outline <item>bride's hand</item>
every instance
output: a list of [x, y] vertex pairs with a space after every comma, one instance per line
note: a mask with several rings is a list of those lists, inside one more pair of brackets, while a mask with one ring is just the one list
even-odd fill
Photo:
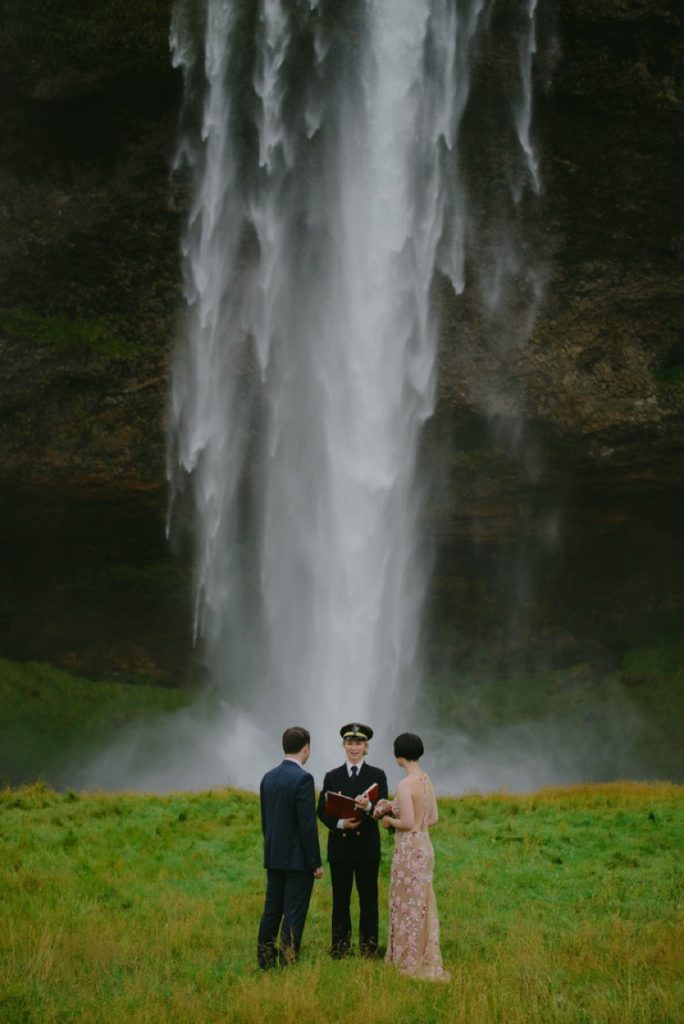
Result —
[[384, 815], [390, 813], [392, 809], [392, 805], [390, 801], [385, 799], [381, 799], [376, 804], [373, 811], [373, 818], [380, 818]]

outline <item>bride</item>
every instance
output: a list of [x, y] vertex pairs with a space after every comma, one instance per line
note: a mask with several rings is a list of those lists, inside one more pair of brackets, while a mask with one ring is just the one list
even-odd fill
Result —
[[443, 969], [439, 938], [439, 925], [433, 888], [434, 853], [427, 829], [438, 820], [437, 805], [432, 784], [427, 774], [421, 770], [419, 759], [425, 750], [420, 736], [404, 732], [394, 740], [394, 754], [398, 764], [404, 769], [406, 776], [398, 785], [396, 798], [393, 802], [379, 801], [373, 814], [382, 817], [382, 827], [396, 830], [395, 846], [391, 869], [389, 934], [386, 961], [394, 963], [401, 973], [421, 979], [448, 981], [451, 976]]

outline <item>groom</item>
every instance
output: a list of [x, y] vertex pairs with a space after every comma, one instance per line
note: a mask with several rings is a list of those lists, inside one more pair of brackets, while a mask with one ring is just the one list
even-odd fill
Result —
[[389, 794], [385, 772], [368, 764], [365, 760], [373, 731], [369, 726], [358, 723], [349, 723], [340, 729], [345, 757], [345, 763], [325, 774], [316, 814], [329, 830], [328, 843], [328, 854], [333, 892], [331, 957], [338, 959], [344, 957], [349, 952], [352, 930], [350, 908], [351, 894], [354, 881], [358, 892], [360, 913], [359, 928], [359, 942], [361, 954], [370, 957], [377, 955], [378, 941], [378, 879], [381, 851], [378, 824], [372, 815], [374, 805], [366, 798], [357, 802], [363, 813], [360, 823], [353, 818], [336, 820], [326, 814], [325, 791], [338, 792], [353, 798], [360, 796], [374, 783], [378, 783], [379, 799], [386, 799]]
[[[264, 846], [264, 866], [267, 870], [267, 886], [263, 913], [259, 928], [257, 954], [258, 966], [264, 969], [280, 964], [284, 966], [297, 960], [314, 881], [321, 878], [323, 873], [315, 813], [314, 779], [304, 768], [310, 754], [310, 734], [305, 728], [293, 727], [285, 730], [282, 739], [284, 758], [281, 764], [265, 774], [260, 784], [261, 818]], [[280, 951], [276, 947], [279, 930], [281, 934]]]

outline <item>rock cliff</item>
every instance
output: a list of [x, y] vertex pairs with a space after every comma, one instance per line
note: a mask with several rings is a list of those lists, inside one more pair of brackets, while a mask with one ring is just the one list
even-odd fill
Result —
[[[427, 525], [438, 555], [430, 618], [436, 660], [449, 663], [482, 642], [562, 654], [582, 643], [602, 652], [625, 644], [635, 629], [671, 628], [684, 607], [684, 587], [674, 567], [683, 542], [679, 503], [684, 487], [684, 188], [684, 12], [666, 0], [558, 0], [543, 7], [548, 57], [539, 64], [533, 125], [544, 185], [531, 236], [543, 259], [543, 292], [535, 322], [512, 331], [485, 322], [468, 289], [457, 297], [445, 281], [435, 283], [442, 321], [437, 409], [425, 433], [424, 459], [432, 484]], [[0, 585], [0, 649], [10, 657], [41, 657], [85, 671], [176, 681], [184, 675], [190, 649], [187, 558], [172, 560], [162, 533], [166, 509], [164, 421], [169, 365], [181, 302], [178, 240], [184, 202], [171, 172], [181, 85], [168, 53], [168, 0], [43, 3], [39, 0], [5, 0], [1, 14], [3, 35], [0, 184], [0, 540], [8, 568]]]

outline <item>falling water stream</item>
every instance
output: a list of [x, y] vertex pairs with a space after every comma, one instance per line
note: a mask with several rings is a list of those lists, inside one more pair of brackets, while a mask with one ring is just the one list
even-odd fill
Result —
[[[337, 757], [338, 727], [349, 719], [370, 721], [384, 739], [405, 720], [421, 677], [420, 628], [429, 561], [420, 529], [422, 490], [416, 463], [420, 429], [433, 410], [438, 326], [431, 298], [436, 273], [447, 276], [457, 294], [464, 289], [473, 202], [461, 178], [460, 130], [469, 95], [473, 54], [492, 14], [487, 0], [305, 0], [207, 0], [202, 39], [191, 0], [178, 0], [172, 30], [173, 62], [184, 70], [187, 97], [177, 165], [189, 171], [190, 203], [182, 246], [187, 315], [173, 373], [169, 421], [169, 469], [173, 496], [190, 491], [195, 542], [195, 635], [213, 687], [226, 703], [226, 743], [239, 724], [276, 739], [287, 724], [306, 723], [327, 760]], [[535, 0], [525, 0], [517, 24], [518, 69], [508, 102], [514, 164], [521, 166], [510, 191], [540, 190], [538, 162], [531, 139], [531, 70], [535, 52]], [[503, 266], [521, 272], [502, 223], [496, 260], [480, 276], [499, 281]], [[263, 761], [255, 754], [249, 781], [257, 778]]]

